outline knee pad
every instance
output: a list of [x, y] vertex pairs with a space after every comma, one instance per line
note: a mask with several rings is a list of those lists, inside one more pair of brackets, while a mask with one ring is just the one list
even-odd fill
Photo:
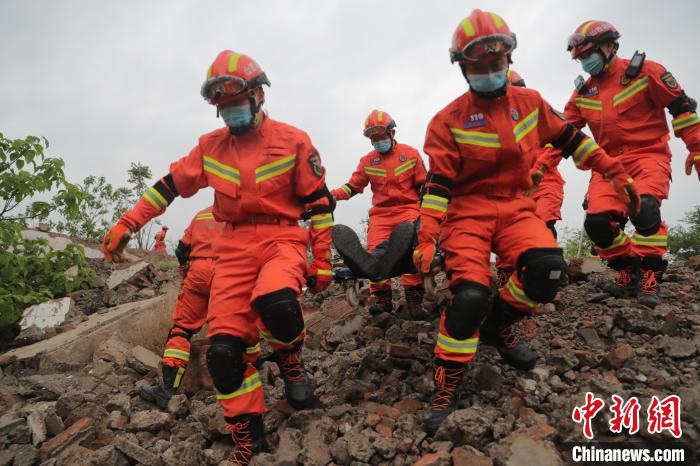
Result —
[[610, 216], [604, 213], [599, 214], [587, 214], [584, 224], [584, 228], [590, 239], [594, 242], [597, 247], [606, 248], [612, 244], [617, 232], [617, 228], [612, 224]]
[[643, 194], [639, 197], [641, 198], [640, 210], [637, 215], [630, 215], [630, 220], [639, 234], [645, 236], [650, 236], [656, 233], [659, 229], [661, 225], [660, 205], [657, 199], [653, 196], [647, 194]]
[[558, 236], [556, 228], [555, 229], [556, 220], [551, 220], [547, 222], [546, 223], [547, 228], [551, 231], [555, 239], [557, 239]]
[[243, 355], [245, 351], [246, 345], [239, 339], [230, 335], [221, 334], [211, 337], [211, 345], [207, 353], [207, 366], [214, 385], [218, 392], [224, 394], [229, 394], [235, 392], [243, 382], [245, 367]]
[[526, 251], [519, 257], [517, 269], [518, 277], [523, 285], [523, 290], [528, 297], [534, 301], [540, 303], [546, 303], [552, 301], [556, 295], [560, 285], [562, 277], [566, 269], [566, 264], [563, 257], [563, 252], [561, 248], [531, 248]]
[[304, 329], [304, 323], [300, 305], [297, 300], [297, 294], [291, 288], [285, 288], [280, 290], [260, 296], [253, 302], [253, 306], [259, 314], [262, 321], [274, 338], [285, 343], [289, 343], [295, 340], [301, 333]]
[[453, 298], [451, 304], [445, 309], [445, 327], [450, 336], [458, 340], [464, 340], [470, 337], [481, 325], [487, 316], [490, 309], [490, 301], [491, 293], [489, 288], [483, 285], [469, 281], [460, 281], [453, 290]]

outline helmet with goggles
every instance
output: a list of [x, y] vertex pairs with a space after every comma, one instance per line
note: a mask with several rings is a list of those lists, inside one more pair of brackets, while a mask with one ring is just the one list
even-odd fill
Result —
[[571, 52], [572, 59], [580, 58], [588, 52], [596, 49], [602, 44], [608, 42], [615, 42], [621, 35], [611, 23], [605, 21], [593, 20], [589, 20], [580, 25], [573, 34], [569, 36], [567, 44], [567, 51]]
[[476, 9], [471, 14], [460, 22], [453, 35], [450, 50], [449, 48], [451, 63], [458, 62], [462, 63], [477, 62], [493, 57], [499, 57], [505, 55], [510, 55], [517, 45], [516, 35], [512, 33], [504, 20], [497, 14]]
[[270, 81], [257, 63], [247, 55], [228, 50], [220, 52], [208, 70], [206, 79], [201, 88], [201, 95], [212, 105], [222, 105], [243, 93], [261, 86], [265, 84], [270, 86]]
[[388, 135], [391, 129], [395, 128], [396, 124], [392, 117], [388, 113], [378, 110], [373, 110], [365, 120], [364, 126], [363, 135], [367, 137], [380, 136]]

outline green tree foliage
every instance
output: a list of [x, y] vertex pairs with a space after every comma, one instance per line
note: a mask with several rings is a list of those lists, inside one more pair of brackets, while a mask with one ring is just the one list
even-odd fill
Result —
[[591, 254], [592, 243], [589, 237], [583, 229], [578, 229], [564, 228], [560, 234], [558, 242], [562, 247], [564, 251], [564, 256], [566, 260], [570, 260], [588, 256]]
[[[130, 201], [130, 205], [135, 205], [144, 192], [150, 187], [148, 183], [152, 177], [151, 169], [147, 166], [139, 162], [129, 164], [131, 165], [127, 172], [128, 176], [128, 181], [131, 187], [132, 195]], [[138, 249], [146, 250], [150, 250], [155, 242], [153, 229], [154, 225], [161, 225], [160, 221], [156, 220], [149, 223], [132, 236], [132, 241]]]
[[678, 258], [686, 258], [696, 255], [700, 255], [700, 204], [692, 210], [686, 213], [682, 221], [682, 225], [677, 225], [671, 228], [669, 232], [668, 247], [671, 254]]
[[[0, 225], [0, 347], [14, 337], [18, 331], [18, 325], [23, 309], [29, 306], [52, 298], [59, 297], [76, 290], [93, 286], [97, 280], [96, 271], [86, 266], [83, 246], [73, 244], [60, 251], [50, 249], [45, 239], [25, 239], [20, 235], [21, 225], [14, 222], [2, 221]], [[68, 274], [65, 272], [76, 266], [75, 273]]]
[[[10, 220], [24, 222], [31, 219], [44, 219], [60, 205], [68, 215], [76, 215], [84, 198], [83, 194], [79, 188], [66, 181], [64, 173], [64, 163], [62, 159], [48, 157], [43, 153], [48, 146], [48, 140], [30, 135], [24, 139], [9, 140], [0, 132], [0, 221]], [[49, 201], [35, 199], [38, 194], [54, 192], [53, 198]]]

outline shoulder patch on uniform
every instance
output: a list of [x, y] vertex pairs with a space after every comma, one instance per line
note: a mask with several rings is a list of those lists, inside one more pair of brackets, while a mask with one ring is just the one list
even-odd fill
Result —
[[324, 173], [324, 169], [321, 163], [320, 157], [318, 153], [314, 151], [314, 153], [310, 155], [308, 161], [311, 167], [314, 174], [319, 177], [322, 177]]
[[407, 160], [407, 156], [405, 155], [400, 155], [399, 157], [399, 161], [404, 162]]
[[672, 73], [667, 71], [660, 76], [660, 78], [668, 88], [672, 89], [676, 89], [678, 86], [678, 84], [675, 78], [673, 77]]
[[550, 110], [559, 118], [564, 121], [566, 121], [566, 119], [563, 113], [560, 112], [555, 109], [550, 105]]

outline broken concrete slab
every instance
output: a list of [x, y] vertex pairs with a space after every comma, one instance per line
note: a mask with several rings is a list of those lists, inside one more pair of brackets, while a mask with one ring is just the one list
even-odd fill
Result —
[[0, 357], [17, 364], [23, 361], [40, 359], [42, 368], [46, 368], [53, 365], [78, 366], [90, 362], [96, 348], [113, 334], [117, 333], [125, 343], [133, 345], [139, 344], [157, 352], [161, 351], [165, 335], [171, 324], [171, 313], [177, 297], [177, 291], [172, 291], [152, 299], [124, 304], [102, 313], [94, 314], [74, 328], [43, 341], [9, 351]]
[[143, 375], [151, 370], [158, 370], [160, 366], [161, 357], [140, 345], [137, 345], [131, 349], [131, 351], [127, 361], [129, 366]]
[[69, 297], [64, 298], [56, 299], [28, 307], [24, 310], [22, 319], [20, 322], [20, 329], [26, 329], [32, 326], [36, 326], [40, 329], [52, 328], [62, 325], [73, 308], [73, 300]]
[[122, 283], [128, 280], [141, 271], [149, 267], [150, 265], [148, 262], [141, 261], [122, 269], [116, 270], [108, 277], [107, 282], [107, 287], [112, 290]]

